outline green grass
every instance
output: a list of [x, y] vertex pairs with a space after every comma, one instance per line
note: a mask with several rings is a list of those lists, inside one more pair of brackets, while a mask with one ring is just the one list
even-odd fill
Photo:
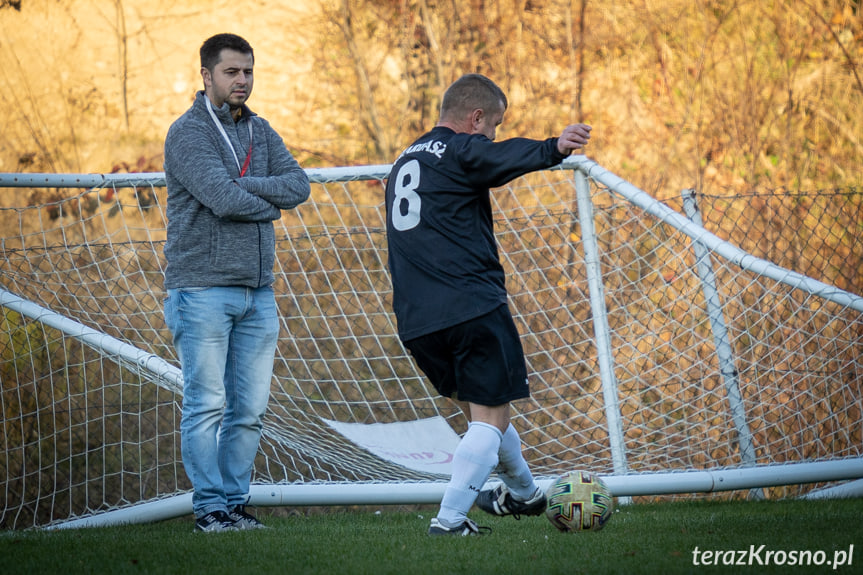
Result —
[[465, 538], [431, 538], [425, 534], [433, 509], [418, 511], [366, 508], [360, 510], [289, 516], [270, 516], [266, 509], [257, 512], [272, 528], [266, 531], [219, 534], [193, 533], [191, 518], [146, 525], [54, 531], [24, 531], [0, 533], [0, 572], [26, 575], [91, 573], [348, 574], [519, 574], [758, 573], [834, 573], [833, 566], [693, 566], [693, 549], [731, 551], [764, 545], [763, 558], [768, 550], [822, 552], [832, 562], [835, 552], [847, 552], [853, 544], [852, 564], [839, 567], [837, 573], [863, 573], [863, 499], [820, 501], [709, 501], [639, 504], [620, 507], [602, 532], [562, 535], [542, 517], [512, 518], [491, 518], [475, 510], [471, 516], [494, 530], [489, 536]]

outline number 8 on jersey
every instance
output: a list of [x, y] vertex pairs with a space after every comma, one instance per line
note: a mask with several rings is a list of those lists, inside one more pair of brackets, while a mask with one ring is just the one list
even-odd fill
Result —
[[[420, 162], [414, 159], [405, 163], [399, 170], [395, 181], [393, 206], [391, 213], [393, 227], [399, 231], [409, 230], [417, 226], [420, 221], [421, 198], [416, 191], [420, 181]], [[407, 210], [403, 209], [405, 202]]]

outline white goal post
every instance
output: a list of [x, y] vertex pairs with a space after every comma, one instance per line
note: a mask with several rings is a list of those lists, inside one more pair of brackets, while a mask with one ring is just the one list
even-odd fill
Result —
[[[756, 253], [763, 245], [728, 242], [721, 212], [745, 211], [749, 197], [720, 198], [702, 211], [717, 229], [702, 226], [698, 194], [685, 193], [676, 210], [583, 157], [572, 157], [559, 168], [531, 174], [493, 192], [496, 231], [514, 313], [528, 360], [532, 397], [513, 406], [527, 461], [544, 483], [571, 469], [588, 469], [603, 476], [616, 497], [643, 497], [698, 493], [744, 496], [754, 489], [767, 498], [811, 494], [828, 483], [863, 477], [863, 298]], [[191, 512], [191, 497], [179, 455], [180, 372], [161, 313], [165, 213], [164, 174], [0, 174], [1, 249], [4, 255], [0, 270], [0, 408], [4, 413], [0, 454], [0, 528], [63, 527], [158, 520]], [[277, 221], [276, 285], [282, 328], [264, 431], [253, 478], [251, 504], [279, 506], [432, 503], [440, 501], [447, 475], [447, 457], [466, 425], [463, 415], [435, 395], [397, 338], [389, 301], [383, 195], [389, 165], [306, 170], [313, 183], [311, 200]], [[848, 209], [859, 209], [860, 197], [820, 195], [809, 203], [809, 213], [824, 216], [810, 225], [827, 229]], [[768, 240], [788, 243], [781, 232], [770, 228]]]

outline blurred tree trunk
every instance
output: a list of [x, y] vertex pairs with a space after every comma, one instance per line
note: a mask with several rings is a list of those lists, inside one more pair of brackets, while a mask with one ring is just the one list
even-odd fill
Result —
[[116, 15], [117, 19], [116, 25], [116, 29], [118, 48], [118, 60], [120, 69], [121, 91], [123, 114], [126, 131], [129, 130], [128, 82], [128, 52], [127, 47], [128, 38], [123, 4], [121, 0], [115, 0]]

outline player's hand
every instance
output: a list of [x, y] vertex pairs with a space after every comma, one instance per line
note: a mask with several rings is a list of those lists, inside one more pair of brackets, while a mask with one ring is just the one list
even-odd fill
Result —
[[591, 126], [584, 124], [574, 124], [566, 127], [559, 138], [557, 144], [558, 150], [563, 154], [569, 154], [584, 147], [588, 142], [590, 138]]

